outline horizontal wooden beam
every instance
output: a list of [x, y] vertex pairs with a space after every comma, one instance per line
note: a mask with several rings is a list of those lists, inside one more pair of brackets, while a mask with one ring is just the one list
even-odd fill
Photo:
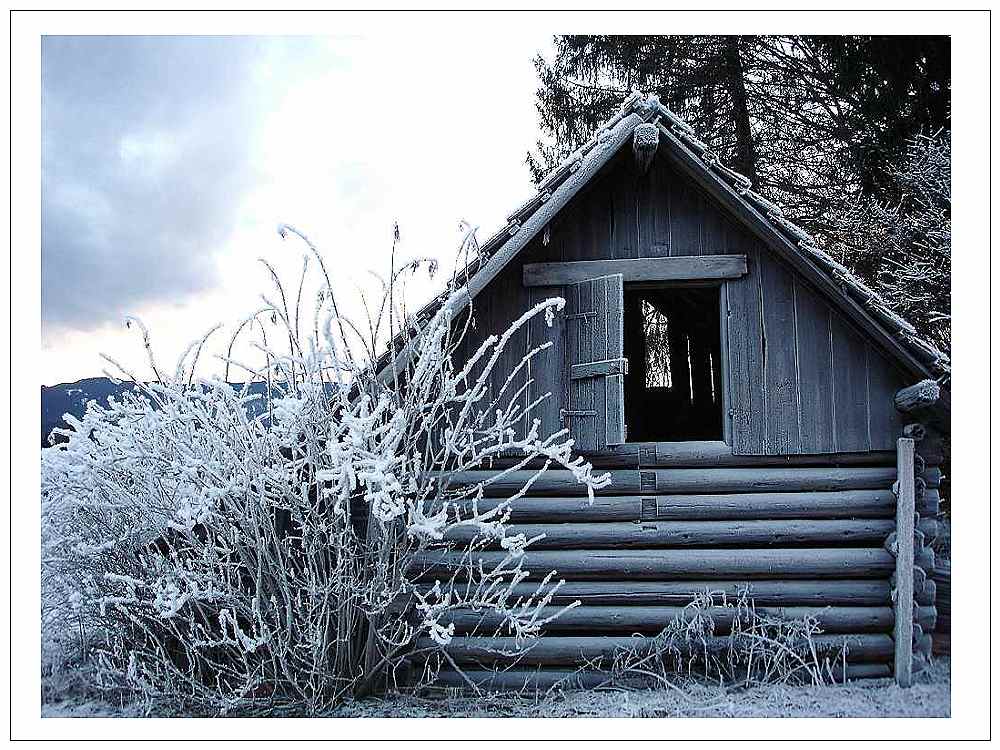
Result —
[[[716, 600], [733, 600], [745, 596], [756, 605], [793, 606], [892, 606], [891, 582], [886, 578], [863, 580], [717, 580], [655, 581], [620, 580], [616, 581], [567, 581], [558, 588], [552, 598], [552, 603], [563, 605], [579, 600], [584, 605], [610, 605], [623, 606], [656, 605], [687, 606], [698, 595], [710, 594]], [[915, 589], [915, 598], [921, 605], [933, 605], [936, 600], [936, 584], [928, 579], [925, 586]], [[538, 583], [517, 583], [510, 591], [511, 599], [538, 597]], [[446, 589], [450, 587], [458, 598], [469, 598], [464, 581], [443, 585]], [[425, 593], [430, 590], [432, 584], [421, 584], [416, 588]]]
[[[548, 636], [532, 641], [510, 637], [488, 637], [466, 636], [453, 638], [445, 650], [457, 663], [500, 663], [578, 665], [593, 659], [606, 659], [606, 665], [621, 652], [651, 653], [663, 647], [655, 639], [639, 636]], [[813, 644], [818, 654], [824, 656], [836, 656], [845, 648], [847, 661], [890, 660], [893, 652], [893, 639], [887, 634], [861, 634], [825, 635], [813, 636]], [[703, 651], [718, 652], [730, 647], [730, 639], [723, 637], [709, 637], [695, 640], [689, 647], [695, 653]], [[437, 645], [431, 638], [421, 638], [416, 641], [416, 649], [437, 649]], [[675, 643], [675, 647], [684, 648], [687, 644]]]
[[[523, 497], [509, 503], [513, 523], [537, 522], [553, 524], [590, 522], [748, 519], [753, 520], [809, 518], [828, 519], [894, 518], [896, 499], [891, 489], [813, 492], [690, 494], [649, 495], [597, 495], [592, 503], [584, 493], [572, 496]], [[939, 509], [939, 491], [928, 489], [917, 507], [922, 516], [935, 516]], [[509, 502], [507, 498], [482, 498], [476, 503], [480, 513]], [[468, 518], [473, 511], [472, 500], [460, 502], [453, 506], [455, 514]]]
[[[822, 467], [800, 468], [771, 467], [763, 468], [697, 468], [634, 470], [613, 470], [609, 472], [612, 482], [600, 494], [647, 494], [684, 493], [701, 494], [769, 492], [809, 492], [891, 488], [897, 477], [895, 467]], [[534, 478], [529, 495], [581, 496], [586, 492], [571, 471], [549, 469], [539, 477], [532, 470], [511, 470], [499, 476], [496, 471], [478, 470], [456, 472], [446, 477], [450, 487], [487, 483], [483, 489], [485, 497], [508, 497], [513, 493], [521, 491], [528, 481]], [[940, 481], [940, 469], [928, 469], [924, 476], [927, 487], [937, 488]]]
[[[896, 449], [858, 453], [808, 454], [786, 455], [734, 455], [732, 446], [722, 441], [685, 441], [681, 442], [636, 442], [597, 451], [588, 451], [585, 456], [595, 467], [612, 468], [702, 467], [799, 466], [896, 466]], [[942, 452], [939, 446], [929, 447], [926, 441], [920, 445], [920, 453], [926, 457], [928, 466], [940, 465]], [[490, 468], [506, 467], [522, 462], [523, 458], [491, 458]], [[539, 458], [525, 468], [543, 465], [544, 459]]]
[[[647, 687], [650, 681], [639, 672], [632, 675], [615, 674], [613, 680], [610, 672], [591, 669], [587, 670], [568, 667], [541, 667], [518, 669], [509, 668], [501, 670], [464, 668], [460, 672], [452, 669], [440, 670], [429, 689], [463, 690], [471, 692], [477, 690], [524, 693], [547, 692], [555, 687], [562, 689], [589, 689], [612, 684], [616, 687], [631, 686], [638, 688]], [[890, 664], [873, 662], [839, 663], [833, 667], [834, 678], [849, 681], [861, 679], [890, 677], [891, 672]]]
[[926, 379], [900, 390], [894, 396], [895, 407], [901, 412], [908, 413], [931, 407], [937, 402], [941, 395], [940, 385], [933, 379]]
[[[545, 634], [574, 631], [584, 633], [658, 633], [674, 621], [688, 622], [698, 616], [709, 616], [714, 627], [714, 635], [729, 634], [736, 618], [749, 619], [748, 609], [735, 606], [692, 607], [688, 606], [634, 606], [582, 605], [566, 611], [560, 606], [541, 607], [538, 611], [539, 619], [555, 618], [543, 626]], [[814, 618], [824, 633], [843, 633], [892, 632], [894, 621], [893, 609], [889, 606], [850, 606], [846, 607], [816, 606], [755, 606], [752, 614], [785, 620], [802, 620], [807, 617]], [[444, 622], [454, 624], [457, 634], [505, 635], [505, 616], [491, 609], [477, 611], [471, 610], [454, 610], [446, 615]], [[915, 607], [915, 620], [925, 629], [933, 625], [937, 615], [934, 607]]]
[[[536, 580], [553, 571], [569, 580], [605, 580], [624, 579], [645, 580], [764, 578], [874, 578], [888, 577], [896, 568], [895, 559], [887, 550], [879, 548], [752, 548], [748, 549], [708, 548], [694, 552], [683, 549], [599, 550], [530, 550], [524, 553], [523, 566]], [[408, 570], [412, 576], [433, 580], [435, 576], [464, 574], [470, 565], [481, 562], [485, 569], [492, 569], [506, 559], [507, 552], [467, 552], [435, 550], [413, 554]], [[932, 553], [929, 560], [916, 562], [933, 565]]]
[[[523, 534], [527, 539], [541, 537], [531, 545], [531, 549], [633, 549], [720, 546], [812, 545], [867, 544], [882, 543], [896, 528], [896, 519], [841, 519], [833, 520], [793, 519], [771, 520], [719, 520], [570, 523], [512, 524], [506, 527], [507, 537]], [[499, 547], [500, 539], [488, 540], [473, 526], [458, 526], [447, 530], [446, 540], [466, 544], [476, 539], [486, 546]], [[921, 519], [921, 531], [937, 532], [935, 519]]]
[[746, 255], [705, 255], [655, 258], [583, 261], [525, 264], [523, 268], [523, 283], [525, 287], [542, 286], [557, 286], [576, 283], [611, 274], [622, 274], [625, 282], [653, 281], [657, 282], [678, 281], [707, 281], [739, 278], [747, 273]]

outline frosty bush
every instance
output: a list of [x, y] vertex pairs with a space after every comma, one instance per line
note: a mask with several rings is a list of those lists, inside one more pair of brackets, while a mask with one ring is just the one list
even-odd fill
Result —
[[[507, 558], [494, 569], [468, 565], [461, 588], [443, 584], [417, 589], [407, 562], [415, 551], [443, 545], [450, 528], [470, 525], [485, 538], [503, 538], [510, 502], [480, 513], [476, 501], [484, 486], [455, 486], [454, 473], [487, 464], [495, 456], [518, 456], [514, 469], [532, 465], [540, 474], [553, 463], [572, 471], [589, 493], [610, 481], [571, 453], [573, 443], [565, 430], [543, 437], [515, 388], [489, 389], [490, 379], [510, 338], [537, 316], [551, 317], [564, 303], [555, 297], [530, 308], [501, 335], [488, 337], [468, 363], [452, 361], [470, 317], [459, 316], [461, 279], [452, 279], [450, 295], [427, 322], [419, 326], [402, 314], [401, 281], [427, 264], [418, 261], [391, 271], [380, 302], [363, 326], [340, 316], [331, 280], [321, 256], [302, 234], [283, 226], [282, 235], [300, 238], [309, 248], [293, 306], [273, 269], [276, 297], [234, 329], [224, 379], [200, 379], [197, 368], [207, 336], [191, 345], [172, 373], [155, 362], [148, 332], [137, 319], [128, 323], [141, 332], [153, 378], [136, 390], [104, 406], [91, 401], [81, 421], [68, 416], [64, 442], [42, 451], [43, 640], [64, 659], [66, 645], [86, 650], [103, 688], [132, 690], [179, 707], [215, 713], [261, 713], [285, 706], [308, 714], [323, 711], [345, 697], [397, 684], [407, 665], [419, 660], [411, 644], [424, 633], [443, 646], [451, 638], [450, 611], [494, 609], [525, 640], [538, 635], [539, 615], [560, 583], [548, 575], [531, 598], [512, 598], [512, 587], [527, 578], [522, 552], [531, 540], [504, 539]], [[414, 354], [400, 370], [380, 378], [374, 363], [377, 345], [402, 331]], [[262, 365], [237, 362], [231, 356], [237, 338], [256, 336]], [[263, 395], [226, 383], [230, 366], [241, 367], [268, 387]], [[311, 269], [319, 269], [320, 290], [313, 303], [303, 301], [303, 282]], [[311, 306], [311, 332], [302, 335], [299, 322], [309, 316]], [[470, 231], [462, 247], [467, 254], [476, 242]], [[527, 367], [528, 354], [511, 375]], [[514, 428], [531, 423], [525, 436]]]

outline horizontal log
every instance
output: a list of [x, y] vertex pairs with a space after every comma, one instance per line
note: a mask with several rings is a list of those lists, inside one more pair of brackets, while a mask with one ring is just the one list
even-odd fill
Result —
[[[705, 493], [792, 492], [870, 489], [890, 489], [896, 480], [895, 467], [838, 467], [782, 468], [763, 467], [759, 468], [709, 468], [633, 470], [610, 470], [612, 484], [602, 490], [601, 494], [664, 493]], [[449, 478], [451, 486], [475, 485], [488, 481], [483, 493], [488, 497], [505, 497], [520, 491], [537, 473], [529, 470], [515, 470], [499, 476], [496, 471], [477, 470], [453, 473]], [[584, 494], [585, 490], [568, 470], [550, 470], [535, 478], [527, 494], [538, 495], [574, 496]]]
[[[610, 672], [564, 668], [541, 668], [532, 669], [511, 669], [501, 670], [465, 669], [460, 672], [453, 670], [441, 670], [430, 687], [444, 689], [464, 689], [491, 692], [518, 693], [546, 692], [553, 689], [564, 690], [592, 689], [613, 683]], [[833, 667], [833, 679], [850, 681], [861, 679], [883, 678], [891, 676], [891, 667], [885, 663], [848, 663], [845, 668], [838, 664]], [[639, 674], [631, 677], [627, 674], [614, 676], [614, 687], [629, 686], [641, 687], [649, 684], [648, 679]]]
[[928, 467], [920, 476], [924, 481], [927, 488], [936, 489], [940, 487], [942, 476], [942, 470], [938, 467]]
[[[631, 578], [653, 580], [692, 578], [768, 577], [773, 578], [866, 578], [887, 577], [895, 568], [895, 559], [883, 548], [790, 549], [782, 548], [758, 548], [754, 549], [703, 549], [696, 552], [680, 549], [614, 551], [596, 550], [552, 550], [528, 551], [524, 553], [523, 566], [534, 577], [545, 577], [551, 570], [568, 579], [614, 579]], [[461, 552], [436, 550], [414, 554], [409, 567], [410, 576], [439, 576], [464, 571], [471, 555]], [[486, 569], [493, 569], [507, 557], [506, 552], [473, 552], [471, 559], [481, 562]]]
[[[601, 522], [655, 520], [695, 520], [821, 518], [830, 519], [895, 518], [895, 497], [890, 489], [818, 492], [697, 494], [679, 495], [596, 495], [592, 504], [586, 496], [570, 497], [522, 497], [510, 504], [510, 521], [555, 523], [572, 522]], [[931, 519], [939, 513], [940, 501], [938, 490], [927, 490], [916, 509], [924, 519]], [[486, 512], [508, 501], [504, 498], [486, 498], [477, 502], [478, 512]], [[472, 512], [472, 501], [465, 501], [454, 505], [458, 517], [469, 518]]]
[[[840, 466], [895, 466], [895, 451], [874, 451], [862, 453], [803, 454], [770, 456], [734, 455], [731, 446], [722, 441], [683, 441], [679, 442], [655, 442], [629, 443], [595, 451], [587, 451], [584, 457], [596, 467], [607, 468], [683, 468], [718, 467], [807, 467]], [[510, 467], [517, 459], [512, 458], [492, 459], [492, 467]], [[527, 466], [540, 466], [543, 462], [542, 458]], [[927, 460], [928, 465], [937, 465], [940, 461]]]
[[[776, 545], [783, 546], [811, 544], [817, 546], [880, 544], [896, 529], [893, 519], [825, 520], [783, 519], [779, 520], [663, 521], [589, 523], [511, 524], [506, 527], [506, 537], [522, 534], [529, 539], [539, 538], [531, 546], [531, 550], [552, 549], [606, 549]], [[475, 528], [468, 526], [451, 527], [445, 540], [466, 544], [481, 536]], [[491, 546], [498, 547], [501, 541], [493, 538]]]
[[[565, 581], [552, 598], [554, 605], [580, 600], [584, 605], [666, 605], [683, 606], [689, 604], [696, 595], [711, 595], [715, 602], [721, 603], [745, 596], [757, 605], [794, 606], [889, 606], [891, 602], [890, 584], [887, 579], [877, 580], [760, 580], [748, 581], [702, 580], [680, 581]], [[538, 589], [535, 583], [516, 584], [511, 591], [511, 601], [533, 597]], [[928, 587], [914, 592], [920, 604], [934, 604], [934, 589]], [[468, 596], [462, 583], [455, 583], [455, 589], [459, 596]], [[426, 592], [430, 585], [418, 587]]]
[[[889, 488], [880, 490], [857, 490], [824, 492], [748, 493], [666, 495], [597, 495], [591, 504], [586, 497], [523, 497], [511, 503], [511, 520], [518, 522], [539, 521], [552, 523], [565, 522], [631, 521], [648, 520], [702, 520], [812, 518], [895, 518], [895, 497]], [[506, 500], [495, 498], [477, 502], [480, 512], [494, 508]], [[457, 506], [461, 513], [468, 515], [473, 507], [470, 501]]]
[[[750, 614], [746, 608], [716, 606], [708, 608], [657, 606], [579, 606], [564, 612], [543, 628], [547, 634], [571, 631], [594, 633], [633, 633], [656, 634], [675, 621], [689, 622], [699, 615], [711, 618], [715, 635], [725, 635], [731, 632], [734, 620], [739, 617], [745, 626]], [[755, 605], [753, 611], [757, 616], [797, 621], [812, 617], [824, 633], [858, 633], [877, 632], [892, 633], [894, 614], [891, 607], [771, 607]], [[493, 610], [481, 611], [455, 611], [446, 615], [442, 622], [454, 624], [457, 634], [467, 634], [477, 630], [479, 635], [491, 635], [504, 626], [505, 618]], [[926, 626], [934, 621], [934, 607], [920, 607], [917, 613], [917, 621]], [[541, 607], [538, 617], [545, 619], [558, 615], [562, 606]]]
[[[500, 671], [490, 670], [467, 669], [460, 672], [453, 670], [441, 670], [430, 687], [435, 688], [463, 689], [511, 693], [517, 693], [547, 691], [555, 688], [568, 690], [591, 689], [606, 685], [612, 681], [610, 673], [593, 670], [559, 669], [542, 669], [509, 669]], [[615, 680], [614, 685], [620, 686], [619, 680]]]
[[[477, 663], [579, 665], [594, 660], [601, 660], [607, 667], [616, 656], [626, 652], [647, 654], [660, 648], [654, 639], [641, 636], [545, 636], [529, 643], [517, 638], [466, 636], [453, 637], [444, 650], [459, 664]], [[893, 642], [890, 636], [883, 634], [814, 635], [813, 640], [818, 656], [836, 656], [846, 647], [846, 659], [856, 661], [871, 661], [891, 658], [893, 651]], [[710, 637], [696, 640], [688, 647], [701, 653], [703, 649], [712, 652], [721, 651], [730, 645], [727, 637]], [[421, 638], [416, 640], [415, 649], [438, 649], [437, 644], [429, 638]], [[686, 647], [678, 642], [677, 648]]]
[[608, 275], [621, 274], [625, 282], [660, 281], [704, 281], [708, 280], [738, 278], [747, 273], [746, 255], [705, 255], [653, 258], [536, 263], [523, 264], [523, 285], [527, 287], [542, 286], [558, 286], [573, 284]]
[[929, 518], [936, 516], [940, 513], [940, 497], [939, 490], [935, 489], [927, 489], [923, 494], [915, 503], [916, 511], [923, 517]]
[[896, 409], [904, 413], [908, 413], [931, 407], [937, 402], [941, 394], [940, 386], [935, 380], [927, 379], [897, 391], [894, 397], [894, 402]]

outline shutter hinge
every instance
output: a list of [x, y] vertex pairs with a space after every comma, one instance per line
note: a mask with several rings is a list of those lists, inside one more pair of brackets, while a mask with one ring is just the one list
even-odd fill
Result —
[[560, 420], [564, 422], [567, 417], [580, 417], [597, 416], [597, 410], [572, 410], [560, 409]]

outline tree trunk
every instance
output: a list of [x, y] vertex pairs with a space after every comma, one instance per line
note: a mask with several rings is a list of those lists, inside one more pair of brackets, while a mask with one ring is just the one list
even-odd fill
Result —
[[733, 122], [736, 138], [735, 160], [731, 166], [756, 184], [756, 156], [751, 129], [747, 94], [743, 66], [739, 48], [740, 36], [727, 36], [724, 41], [724, 56], [727, 73], [729, 92], [733, 107]]

